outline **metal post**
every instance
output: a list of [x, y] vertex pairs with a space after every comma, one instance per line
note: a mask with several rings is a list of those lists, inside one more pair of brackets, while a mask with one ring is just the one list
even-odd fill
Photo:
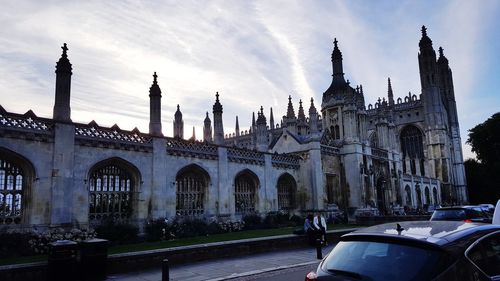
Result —
[[162, 281], [169, 281], [169, 268], [168, 259], [164, 259], [162, 262]]
[[320, 239], [316, 239], [316, 249], [317, 259], [321, 259], [323, 258], [322, 253], [321, 245], [321, 241]]

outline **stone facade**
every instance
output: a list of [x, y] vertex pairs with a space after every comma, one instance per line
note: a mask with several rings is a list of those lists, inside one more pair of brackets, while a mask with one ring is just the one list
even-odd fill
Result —
[[52, 119], [38, 117], [31, 110], [23, 114], [8, 112], [0, 106], [0, 227], [21, 227], [71, 225], [86, 226], [110, 217], [140, 224], [152, 219], [180, 216], [193, 216], [217, 219], [238, 219], [247, 214], [279, 211], [292, 212], [309, 209], [328, 210], [336, 205], [351, 212], [377, 209], [383, 213], [390, 213], [402, 206], [413, 208], [449, 203], [463, 203], [467, 201], [461, 145], [451, 71], [440, 47], [438, 60], [423, 26], [419, 57], [422, 91], [420, 98], [411, 94], [395, 101], [389, 79], [387, 97], [366, 108], [362, 85], [353, 87], [344, 78], [342, 56], [336, 39], [332, 56], [333, 79], [330, 86], [323, 94], [320, 112], [316, 108], [312, 99], [306, 116], [301, 100], [296, 116], [290, 96], [286, 115], [275, 125], [271, 108], [269, 126], [262, 107], [253, 120], [250, 130], [239, 132], [238, 117], [236, 121], [237, 132], [224, 136], [222, 99], [217, 92], [213, 112], [213, 125], [207, 112], [204, 122], [203, 142], [183, 139], [183, 121], [179, 105], [174, 118], [174, 138], [162, 135], [161, 112], [161, 92], [156, 73], [150, 91], [150, 133], [122, 130], [116, 125], [109, 128], [99, 126], [94, 120], [88, 124], [71, 122], [70, 98], [72, 67], [68, 58], [66, 44], [56, 68], [56, 86], [54, 114]]

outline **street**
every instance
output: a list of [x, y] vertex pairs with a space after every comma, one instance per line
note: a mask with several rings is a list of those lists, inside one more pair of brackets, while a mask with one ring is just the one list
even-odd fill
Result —
[[270, 280], [270, 279], [278, 281], [303, 281], [307, 273], [311, 271], [315, 271], [319, 263], [319, 260], [318, 263], [286, 269], [269, 272], [240, 278], [234, 279], [232, 280], [243, 281], [259, 281]]

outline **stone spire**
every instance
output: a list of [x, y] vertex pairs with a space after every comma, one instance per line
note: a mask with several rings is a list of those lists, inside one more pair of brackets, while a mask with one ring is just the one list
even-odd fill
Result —
[[295, 114], [292, 102], [291, 101], [291, 96], [289, 96], [288, 101], [289, 99], [288, 104], [287, 113], [286, 117], [289, 119], [296, 119]]
[[238, 137], [240, 136], [240, 130], [239, 125], [238, 116], [236, 116], [235, 132], [235, 136]]
[[72, 65], [68, 59], [67, 52], [68, 48], [65, 42], [62, 47], [63, 52], [59, 60], [56, 65], [56, 71], [55, 102], [53, 110], [53, 119], [60, 121], [71, 122], [70, 95], [71, 89], [71, 85]]
[[337, 84], [344, 85], [346, 82], [344, 76], [343, 69], [342, 54], [338, 47], [338, 42], [336, 38], [335, 38], [333, 44], [334, 42], [334, 47], [331, 58], [332, 60], [332, 68], [333, 72], [332, 77], [333, 77], [332, 84]]
[[306, 122], [305, 121], [305, 117], [304, 110], [302, 105], [302, 101], [300, 98], [299, 102], [298, 119], [300, 121]]
[[311, 104], [309, 110], [309, 129], [311, 134], [317, 133], [318, 131], [318, 113], [316, 108], [315, 107], [313, 98], [311, 98]]
[[161, 112], [161, 99], [162, 97], [160, 88], [157, 81], [157, 75], [155, 71], [153, 77], [153, 82], [151, 86], [149, 91], [150, 103], [150, 114], [149, 133], [154, 136], [162, 136]]
[[388, 95], [389, 105], [392, 106], [394, 105], [394, 99], [393, 92], [391, 84], [391, 81], [389, 77], [388, 79]]
[[275, 129], [274, 119], [273, 114], [273, 110], [271, 106], [270, 111], [270, 126], [271, 130]]
[[196, 141], [195, 131], [195, 127], [193, 125], [192, 136], [189, 140], [190, 141]]
[[177, 106], [177, 109], [174, 115], [173, 128], [174, 133], [174, 137], [183, 139], [183, 134], [184, 130], [183, 125], [182, 112], [181, 114], [179, 103]]
[[251, 130], [254, 131], [255, 131], [256, 124], [255, 113], [254, 111], [252, 114], [252, 121]]
[[216, 93], [216, 101], [214, 105], [213, 104], [214, 125], [214, 142], [218, 145], [222, 145], [224, 141], [224, 135], [223, 122], [222, 118], [223, 108], [219, 100], [219, 95], [217, 91]]
[[203, 140], [206, 142], [212, 142], [212, 130], [211, 121], [209, 117], [209, 113], [207, 111], [206, 113], [206, 117], [204, 120], [203, 136]]
[[443, 48], [441, 47], [440, 46], [438, 50], [439, 52], [439, 57], [437, 61], [438, 64], [443, 64], [447, 65], [449, 64], [448, 60], [444, 55]]

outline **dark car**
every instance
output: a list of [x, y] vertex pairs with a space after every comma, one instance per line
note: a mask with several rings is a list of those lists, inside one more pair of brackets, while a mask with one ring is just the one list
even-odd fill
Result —
[[415, 221], [411, 222], [389, 223], [365, 228], [342, 236], [339, 242], [334, 248], [322, 261], [319, 265], [316, 272], [311, 272], [307, 275], [305, 280], [355, 280], [388, 281], [394, 280], [403, 281], [449, 281], [458, 280], [462, 281], [495, 280], [500, 280], [500, 225], [446, 221]]
[[487, 223], [491, 223], [491, 216], [484, 212], [480, 206], [457, 206], [453, 207], [445, 207], [436, 209], [433, 213], [430, 219], [432, 221], [442, 220], [453, 221], [479, 222]]

